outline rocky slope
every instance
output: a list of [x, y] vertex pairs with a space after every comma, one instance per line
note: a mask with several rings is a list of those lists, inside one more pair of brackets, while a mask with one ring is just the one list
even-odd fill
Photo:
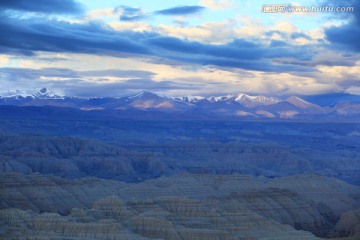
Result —
[[150, 153], [134, 151], [129, 151], [123, 148], [114, 146], [94, 140], [70, 138], [68, 137], [44, 137], [37, 135], [2, 135], [0, 138], [0, 172], [12, 172], [33, 173], [37, 172], [47, 174], [52, 174], [67, 178], [76, 178], [88, 176], [115, 179], [132, 182], [160, 176], [165, 172], [165, 166], [154, 153]]
[[360, 187], [337, 180], [316, 175], [302, 175], [273, 179], [243, 175], [184, 174], [132, 184], [115, 181], [95, 179], [66, 180], [50, 175], [33, 174], [27, 175], [16, 173], [4, 173], [0, 175], [1, 198], [0, 207], [1, 237], [8, 239], [25, 239], [40, 236], [57, 238], [66, 237], [70, 239], [242, 239], [315, 239], [315, 235], [324, 237], [330, 233], [342, 231], [339, 235], [346, 236], [341, 229], [347, 211], [354, 211], [360, 207]]
[[[0, 236], [9, 239], [117, 239], [172, 239], [176, 240], [185, 239], [229, 240], [242, 239], [266, 239], [270, 237], [278, 239], [285, 239], [289, 237], [293, 239], [317, 239], [311, 233], [296, 230], [287, 225], [283, 225], [250, 211], [245, 214], [235, 216], [222, 210], [214, 211], [208, 211], [197, 202], [186, 199], [165, 199], [149, 202], [133, 202], [126, 204], [120, 199], [114, 196], [99, 200], [91, 209], [81, 209], [75, 208], [67, 217], [54, 213], [47, 213], [37, 214], [33, 212], [16, 209], [10, 209], [0, 210], [0, 220], [2, 224]], [[175, 208], [179, 211], [166, 210], [170, 207]], [[148, 210], [142, 209], [145, 204]], [[168, 206], [163, 207], [164, 202]]]
[[137, 182], [162, 176], [169, 176], [180, 172], [229, 174], [236, 173], [244, 173], [272, 177], [285, 176], [304, 173], [315, 173], [347, 180], [355, 183], [360, 182], [359, 169], [360, 155], [355, 147], [351, 149], [341, 149], [346, 147], [345, 142], [341, 148], [324, 151], [290, 147], [266, 142], [261, 143], [240, 141], [225, 142], [196, 140], [174, 141], [162, 143], [131, 144], [118, 146], [94, 140], [65, 137], [53, 137], [37, 135], [0, 135], [0, 172], [12, 172], [52, 174], [66, 178], [78, 178], [88, 176], [132, 182]]
[[355, 209], [357, 210], [351, 210], [346, 212], [342, 214], [340, 219], [338, 223], [336, 225], [334, 229], [329, 235], [333, 237], [349, 236], [355, 239], [360, 239], [360, 209]]

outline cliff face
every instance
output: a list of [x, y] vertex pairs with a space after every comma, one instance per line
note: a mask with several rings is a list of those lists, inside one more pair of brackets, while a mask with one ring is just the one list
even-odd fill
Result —
[[357, 229], [344, 223], [353, 216], [347, 211], [354, 211], [360, 207], [360, 188], [335, 179], [312, 175], [302, 175], [273, 179], [243, 175], [184, 174], [156, 179], [134, 184], [92, 178], [75, 180], [62, 179], [51, 175], [8, 173], [0, 175], [1, 198], [0, 205], [0, 237], [7, 239], [45, 239], [65, 238], [70, 239], [230, 239], [267, 239], [273, 237], [277, 239], [315, 239], [315, 236], [344, 235], [344, 231], [355, 236], [351, 229]]

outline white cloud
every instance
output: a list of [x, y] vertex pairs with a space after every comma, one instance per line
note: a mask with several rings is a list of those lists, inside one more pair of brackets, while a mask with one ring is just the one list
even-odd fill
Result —
[[360, 61], [357, 61], [355, 65], [353, 66], [331, 66], [321, 65], [317, 67], [323, 77], [324, 81], [331, 81], [340, 83], [343, 81], [351, 80], [354, 81], [359, 81], [359, 85], [360, 83], [360, 77], [359, 79], [360, 73]]
[[0, 54], [0, 64], [3, 65], [7, 65], [10, 61], [10, 57], [6, 55]]
[[235, 35], [236, 37], [245, 38], [249, 37], [252, 38], [256, 37], [260, 38], [264, 37], [264, 33], [269, 29], [263, 24], [262, 24], [260, 20], [246, 16], [242, 16], [240, 17], [233, 20], [241, 25], [237, 27], [235, 25], [234, 29]]
[[211, 44], [224, 44], [229, 42], [234, 39], [234, 32], [231, 28], [231, 24], [227, 21], [222, 22], [208, 22], [200, 25], [194, 26], [179, 26], [159, 25], [157, 29], [160, 33], [165, 35], [193, 41], [201, 42]]
[[352, 86], [348, 88], [344, 91], [351, 94], [360, 95], [360, 86]]
[[92, 10], [88, 12], [87, 11], [87, 16], [86, 18], [90, 20], [106, 17], [109, 18], [119, 18], [121, 15], [123, 11], [121, 8], [116, 9], [108, 8], [106, 9], [100, 9]]
[[235, 2], [231, 0], [201, 0], [199, 3], [199, 5], [201, 5], [210, 9], [215, 10], [223, 10], [227, 9], [236, 8], [237, 6]]
[[117, 21], [119, 22], [109, 22], [108, 25], [115, 30], [120, 31], [124, 31], [128, 30], [136, 32], [152, 31], [153, 29], [153, 28], [150, 24], [143, 22], [121, 22]]
[[285, 21], [281, 21], [277, 23], [277, 24], [270, 28], [270, 30], [275, 30], [287, 33], [292, 33], [298, 31], [298, 28], [294, 25], [289, 22]]

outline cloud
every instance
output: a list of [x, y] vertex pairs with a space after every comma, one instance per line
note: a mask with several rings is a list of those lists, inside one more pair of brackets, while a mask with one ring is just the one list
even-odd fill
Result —
[[196, 86], [199, 84], [185, 85], [170, 81], [163, 81], [157, 82], [152, 80], [146, 79], [132, 79], [129, 80], [118, 82], [103, 83], [103, 84], [75, 81], [70, 84], [69, 83], [65, 84], [61, 82], [57, 82], [56, 84], [52, 85], [55, 88], [63, 89], [68, 95], [84, 97], [118, 97], [126, 95], [130, 93], [134, 93], [139, 92], [143, 90], [147, 90], [157, 92], [165, 92], [173, 90], [183, 90], [200, 89], [200, 86]]
[[231, 0], [202, 0], [198, 3], [201, 5], [210, 9], [215, 10], [222, 10], [234, 8], [236, 7], [236, 4]]
[[134, 70], [125, 70], [111, 69], [97, 70], [77, 71], [66, 68], [42, 68], [38, 69], [26, 68], [0, 68], [0, 74], [4, 80], [8, 80], [15, 79], [19, 81], [26, 80], [30, 81], [38, 79], [53, 79], [57, 78], [61, 80], [67, 79], [71, 80], [78, 79], [83, 79], [84, 81], [89, 77], [97, 77], [101, 78], [112, 77], [122, 78], [141, 79], [151, 79], [156, 74], [148, 71]]
[[294, 46], [289, 44], [275, 45], [270, 46], [257, 41], [248, 41], [237, 37], [228, 43], [216, 44], [211, 44], [164, 36], [157, 32], [151, 31], [138, 32], [132, 31], [117, 31], [100, 21], [94, 21], [83, 23], [75, 23], [37, 18], [20, 19], [7, 17], [3, 17], [0, 26], [2, 33], [0, 37], [0, 52], [8, 54], [13, 53], [30, 55], [40, 51], [49, 52], [85, 53], [123, 57], [138, 54], [150, 57], [156, 57], [181, 62], [185, 64], [210, 65], [235, 68], [240, 68], [260, 71], [279, 72], [288, 72], [299, 71], [304, 72], [315, 71], [309, 67], [297, 65], [275, 63], [274, 60], [280, 58], [293, 58], [301, 60], [309, 60], [316, 54], [311, 46]]
[[195, 41], [208, 44], [225, 44], [230, 42], [237, 38], [236, 33], [234, 29], [234, 22], [230, 20], [226, 21], [220, 22], [207, 22], [199, 25], [193, 26], [178, 26], [162, 25], [158, 26], [157, 30], [160, 34], [190, 41]]
[[[269, 68], [268, 72], [236, 68], [229, 68], [226, 63], [224, 67], [207, 65], [201, 66], [190, 63], [186, 65], [170, 65], [166, 59], [157, 63], [148, 62], [153, 58], [142, 60], [138, 58], [117, 58], [109, 56], [94, 56], [90, 54], [55, 54], [69, 60], [57, 62], [35, 61], [54, 54], [48, 53], [39, 53], [40, 57], [28, 58], [29, 63], [18, 62], [23, 68], [0, 68], [0, 81], [2, 89], [15, 89], [24, 88], [34, 89], [45, 87], [65, 94], [88, 97], [93, 96], [118, 96], [143, 90], [149, 90], [175, 96], [188, 95], [211, 95], [243, 92], [251, 94], [289, 95], [326, 93], [335, 91], [340, 92], [352, 86], [359, 86], [359, 65], [351, 67], [325, 66], [316, 66], [321, 71], [313, 72], [301, 72], [298, 67], [295, 72], [275, 72], [278, 64], [282, 69], [286, 64], [269, 63], [265, 60], [243, 61], [244, 67], [248, 63], [250, 69], [256, 67]], [[288, 70], [297, 63], [288, 65]], [[212, 61], [219, 61], [217, 57]], [[79, 64], [86, 61], [86, 65]]]
[[117, 12], [120, 10], [122, 11], [120, 18], [121, 21], [138, 21], [143, 19], [147, 17], [147, 16], [143, 9], [135, 7], [124, 6], [120, 6], [116, 8], [115, 7], [114, 11]]
[[[357, 13], [336, 15], [346, 23], [327, 26], [324, 33], [320, 28], [313, 31], [302, 31], [292, 24], [282, 21], [270, 28], [259, 21], [245, 17], [228, 19], [221, 22], [208, 22], [197, 25], [169, 26], [165, 25], [155, 26], [138, 20], [151, 16], [141, 8], [121, 6], [114, 9], [100, 9], [87, 12], [88, 19], [77, 21], [73, 19], [60, 20], [40, 14], [0, 14], [0, 62], [17, 68], [0, 68], [0, 77], [1, 87], [12, 86], [23, 86], [42, 87], [44, 83], [58, 88], [75, 89], [73, 93], [87, 95], [103, 94], [95, 91], [99, 87], [114, 97], [117, 91], [130, 91], [141, 90], [148, 86], [151, 90], [158, 91], [196, 93], [217, 91], [221, 88], [225, 94], [238, 88], [248, 92], [265, 93], [271, 91], [281, 93], [322, 92], [348, 89], [358, 86], [359, 64], [355, 65], [359, 58], [354, 52], [360, 50], [360, 28]], [[19, 7], [24, 1], [0, 2], [0, 11], [8, 4], [7, 9], [44, 13], [75, 13], [76, 11], [58, 9], [58, 12], [53, 12], [48, 4], [45, 11], [38, 6], [41, 1], [36, 1], [32, 8]], [[206, 7], [198, 6], [182, 6], [154, 12], [159, 15], [180, 16], [201, 12]], [[226, 6], [231, 1], [206, 1], [219, 5], [206, 8], [216, 9]], [[93, 93], [86, 92], [87, 84]], [[104, 17], [108, 24], [98, 20]], [[323, 41], [325, 35], [328, 41]]]
[[292, 33], [291, 34], [291, 38], [294, 39], [303, 38], [308, 40], [312, 40], [313, 39], [309, 36], [303, 33], [299, 32], [294, 32]]
[[340, 5], [338, 2], [327, 0], [326, 3], [330, 4], [335, 7], [342, 6], [349, 6], [354, 8], [354, 12], [335, 13], [332, 17], [339, 20], [344, 20], [347, 22], [338, 26], [332, 26], [325, 29], [326, 39], [334, 45], [331, 46], [340, 49], [345, 49], [359, 52], [360, 50], [360, 1], [352, 0], [348, 0], [345, 5], [342, 1]]
[[82, 12], [82, 6], [78, 3], [73, 0], [31, 0], [32, 1], [26, 0], [0, 0], [0, 11], [9, 10], [23, 11], [30, 12], [44, 13], [67, 14], [71, 14], [78, 13]]
[[358, 95], [360, 95], [360, 86], [352, 86], [348, 88], [347, 88], [345, 92], [348, 93]]
[[203, 44], [196, 42], [192, 42], [170, 37], [159, 36], [148, 40], [149, 44], [163, 50], [170, 51], [178, 54], [169, 55], [165, 55], [169, 58], [177, 60], [181, 60], [189, 63], [193, 63], [226, 67], [242, 68], [252, 70], [281, 72], [282, 71], [294, 71], [298, 70], [307, 72], [312, 70], [302, 66], [280, 65], [273, 65], [271, 59], [285, 57], [294, 57], [305, 60], [311, 58], [312, 53], [311, 53], [310, 49], [305, 50], [305, 47], [284, 46], [276, 47], [269, 47], [241, 39], [237, 39], [230, 43], [219, 45]]
[[336, 47], [344, 49], [352, 50], [360, 52], [360, 26], [357, 25], [353, 23], [349, 23], [347, 24], [342, 26], [336, 27], [331, 27], [326, 29], [325, 32], [327, 40], [336, 45], [338, 45]]
[[5, 65], [9, 62], [9, 56], [5, 55], [1, 55], [0, 53], [0, 64]]
[[[45, 86], [56, 91], [63, 92], [68, 95], [86, 97], [114, 97], [128, 93], [137, 92], [145, 89], [158, 92], [179, 89], [200, 89], [200, 84], [183, 84], [171, 81], [155, 81], [151, 79], [155, 73], [145, 71], [123, 70], [110, 69], [94, 71], [75, 71], [70, 69], [60, 68], [44, 68], [40, 69], [20, 68], [0, 68], [0, 75], [2, 82], [10, 88], [18, 89], [19, 86], [30, 89], [37, 89]], [[106, 81], [109, 76], [124, 78], [128, 78], [128, 80], [110, 81]], [[97, 77], [97, 81], [88, 81], [89, 77]]]
[[206, 9], [205, 7], [199, 6], [177, 6], [179, 7], [175, 7], [162, 10], [154, 12], [156, 13], [154, 14], [161, 15], [177, 16], [186, 15], [195, 14], [200, 12]]
[[155, 75], [153, 72], [136, 70], [127, 70], [109, 69], [104, 69], [106, 70], [101, 70], [83, 71], [79, 73], [83, 76], [102, 77], [108, 76], [124, 78], [139, 78], [150, 79]]
[[47, 68], [39, 69], [17, 68], [0, 68], [0, 75], [3, 81], [7, 80], [8, 81], [15, 81], [19, 82], [26, 81], [30, 82], [34, 80], [38, 80], [44, 77], [50, 78], [69, 79], [76, 79], [81, 77], [73, 70], [58, 68]]
[[120, 9], [114, 8], [116, 9], [110, 8], [107, 8], [103, 9], [97, 9], [88, 11], [86, 16], [84, 20], [85, 20], [89, 21], [94, 19], [109, 18], [118, 19], [121, 15], [123, 11]]
[[83, 24], [72, 24], [67, 22], [51, 20], [47, 21], [43, 19], [28, 19], [4, 18], [0, 22], [0, 29], [2, 29], [2, 33], [0, 37], [0, 51], [7, 52], [20, 52], [30, 56], [32, 51], [65, 52], [72, 52], [95, 53], [110, 51], [114, 51], [132, 53], [145, 53], [149, 50], [144, 46], [140, 45], [124, 34], [119, 34], [100, 22], [91, 22]]
[[154, 29], [153, 28], [150, 24], [143, 22], [121, 22], [117, 21], [119, 22], [110, 22], [107, 24], [115, 30], [120, 31], [125, 31], [142, 32], [150, 32]]

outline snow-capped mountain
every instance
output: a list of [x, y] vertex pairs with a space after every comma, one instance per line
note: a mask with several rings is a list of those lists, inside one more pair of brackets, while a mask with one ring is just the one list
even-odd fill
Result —
[[153, 112], [176, 113], [206, 118], [214, 116], [219, 117], [236, 117], [256, 119], [267, 118], [284, 118], [288, 119], [297, 118], [309, 118], [329, 116], [333, 117], [339, 116], [343, 118], [349, 116], [360, 115], [360, 104], [346, 104], [321, 107], [297, 96], [293, 96], [283, 100], [271, 97], [261, 96], [253, 96], [241, 93], [232, 95], [216, 96], [209, 97], [197, 96], [172, 97], [159, 94], [148, 91], [144, 91], [134, 94], [122, 97], [86, 98], [60, 96], [47, 88], [43, 88], [38, 90], [18, 91], [8, 91], [0, 95], [0, 105], [29, 106], [40, 106], [67, 107], [90, 111], [96, 111], [109, 110], [118, 112], [124, 110], [133, 110], [150, 113]]
[[292, 96], [288, 98], [287, 101], [295, 106], [300, 108], [303, 109], [320, 109], [321, 107], [317, 105], [304, 100], [296, 96]]
[[233, 95], [228, 95], [226, 96], [213, 96], [206, 98], [207, 101], [212, 102], [226, 102], [230, 100], [231, 102], [231, 97], [232, 99]]
[[35, 90], [20, 90], [8, 91], [4, 93], [0, 94], [0, 98], [4, 99], [9, 98], [22, 99], [27, 98], [31, 98], [36, 99], [34, 98], [43, 99], [62, 99], [65, 97], [63, 96], [57, 95], [56, 93], [46, 88], [41, 88], [43, 89]]
[[239, 94], [234, 96], [235, 98], [234, 100], [238, 102], [244, 106], [249, 107], [254, 107], [262, 105], [269, 105], [277, 103], [281, 101], [276, 98], [261, 96], [252, 96], [245, 94]]
[[173, 97], [174, 100], [182, 102], [191, 103], [195, 103], [203, 100], [207, 98], [200, 96], [193, 96], [189, 95], [187, 96], [177, 97]]
[[179, 101], [167, 96], [158, 94], [148, 91], [143, 91], [136, 94], [115, 99], [109, 103], [102, 106], [106, 108], [121, 109], [127, 109], [131, 108], [147, 110], [145, 109], [157, 109], [165, 111], [180, 111], [185, 110], [189, 106], [185, 102]]
[[165, 98], [170, 99], [170, 98], [164, 95], [162, 95], [148, 91], [141, 91], [141, 92], [128, 96], [123, 97], [129, 101], [131, 100], [142, 99], [146, 99], [161, 98]]
[[217, 96], [212, 96], [207, 98], [200, 96], [191, 96], [179, 97], [175, 98], [175, 99], [186, 102], [193, 103], [194, 103], [206, 100], [210, 102], [230, 102], [234, 101], [239, 103], [244, 106], [249, 108], [262, 105], [267, 105], [274, 104], [280, 101], [276, 98], [261, 96], [253, 96], [241, 93], [233, 95]]

